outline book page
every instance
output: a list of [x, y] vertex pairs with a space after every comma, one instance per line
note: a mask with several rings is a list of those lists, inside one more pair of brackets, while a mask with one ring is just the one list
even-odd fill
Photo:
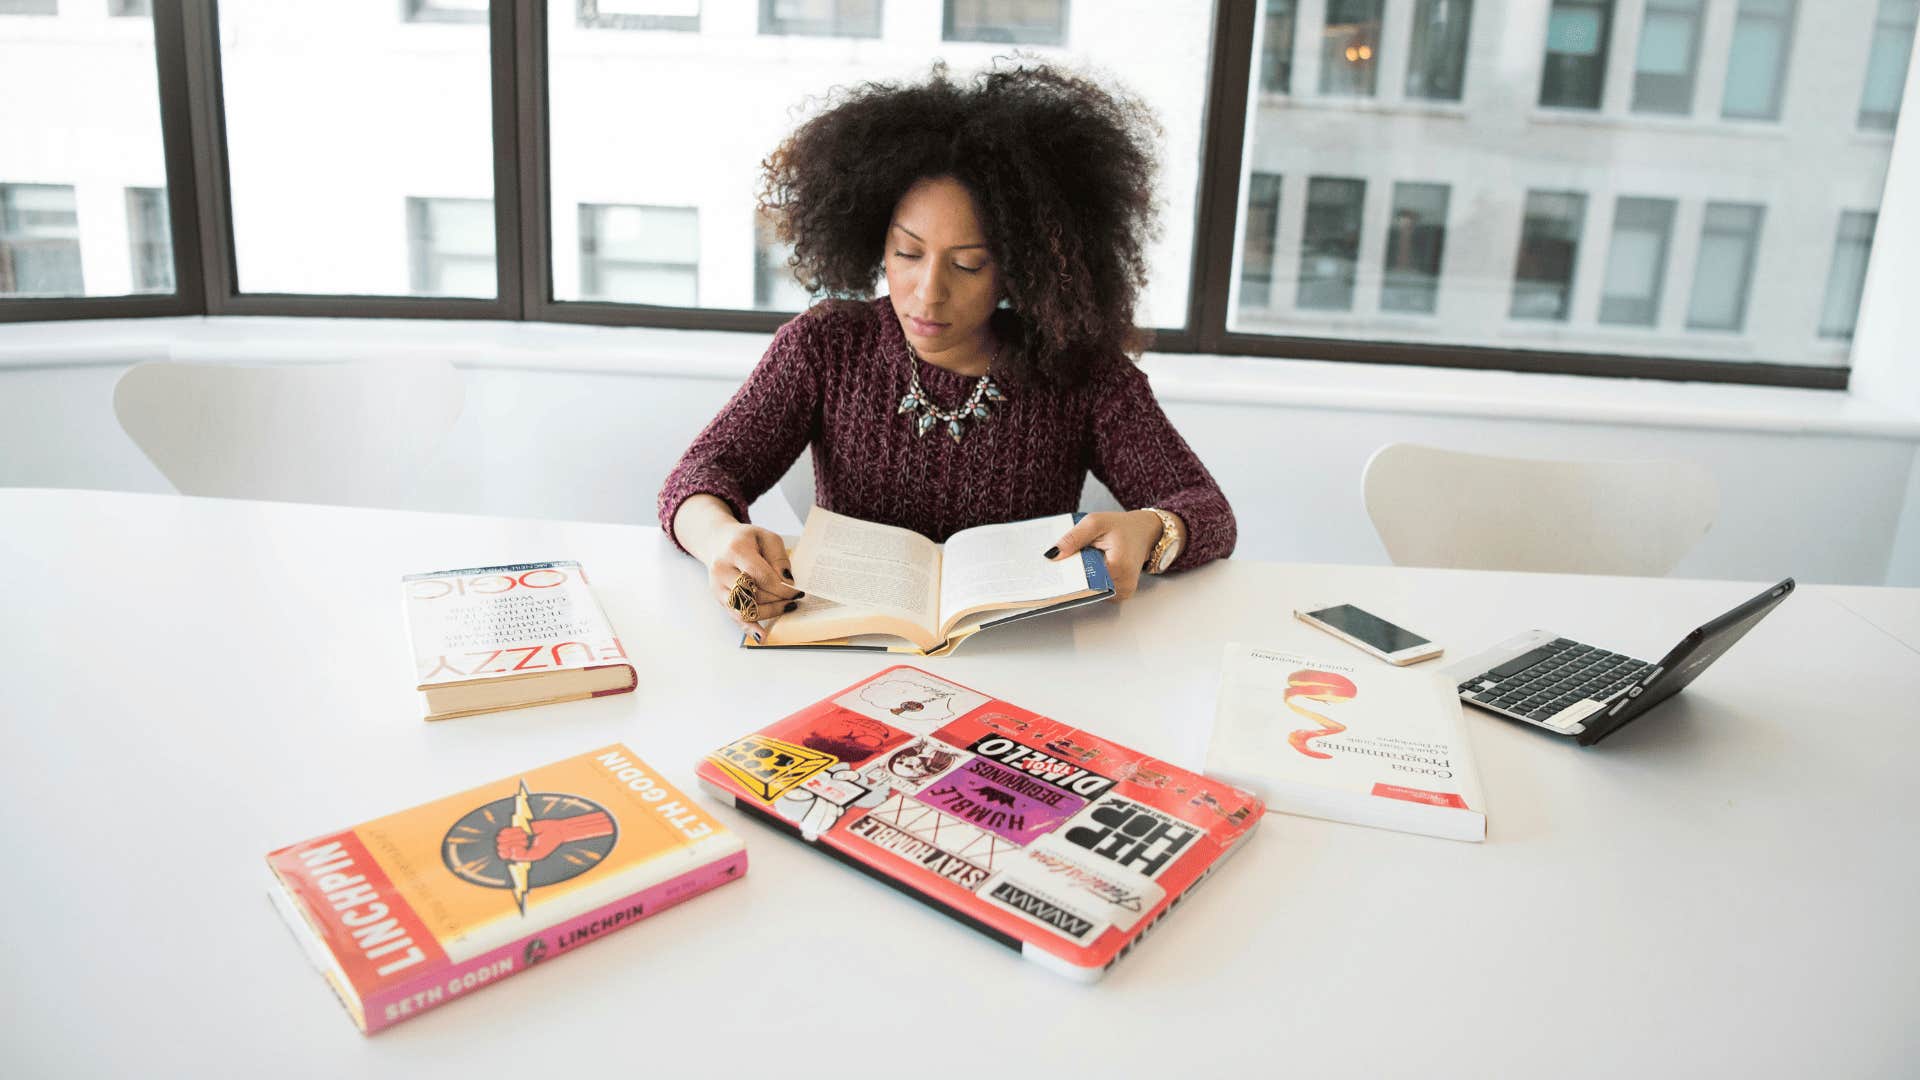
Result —
[[939, 605], [942, 621], [966, 609], [987, 604], [1019, 605], [1085, 591], [1088, 587], [1085, 569], [1078, 555], [1052, 563], [1042, 554], [1073, 526], [1072, 514], [1063, 514], [1019, 522], [975, 527], [953, 534], [944, 546], [943, 575]]
[[912, 531], [838, 515], [816, 507], [811, 510], [801, 539], [791, 561], [798, 586], [809, 594], [844, 605], [907, 620], [931, 633], [937, 624], [941, 559], [939, 546]]

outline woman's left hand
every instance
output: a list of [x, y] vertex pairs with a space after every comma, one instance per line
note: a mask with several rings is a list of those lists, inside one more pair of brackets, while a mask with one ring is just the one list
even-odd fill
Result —
[[1115, 600], [1125, 600], [1135, 592], [1145, 562], [1159, 540], [1163, 527], [1162, 519], [1149, 509], [1120, 512], [1105, 511], [1089, 513], [1062, 537], [1047, 557], [1054, 561], [1070, 557], [1087, 547], [1096, 548], [1105, 554], [1108, 570], [1114, 584]]

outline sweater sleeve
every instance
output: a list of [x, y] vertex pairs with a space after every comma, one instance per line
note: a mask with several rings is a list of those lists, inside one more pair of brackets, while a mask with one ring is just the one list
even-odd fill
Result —
[[1156, 507], [1176, 513], [1185, 524], [1187, 536], [1171, 570], [1186, 570], [1232, 553], [1237, 539], [1236, 519], [1217, 483], [1165, 415], [1153, 395], [1146, 374], [1129, 362], [1103, 389], [1093, 408], [1093, 473], [1126, 509]]
[[736, 393], [691, 444], [670, 473], [657, 497], [658, 520], [670, 539], [684, 551], [673, 531], [673, 518], [682, 504], [694, 494], [711, 494], [727, 504], [738, 521], [748, 522], [748, 506], [781, 479], [816, 433], [820, 387], [818, 349], [823, 337], [816, 326], [822, 316], [816, 311], [792, 319], [777, 332], [765, 354]]

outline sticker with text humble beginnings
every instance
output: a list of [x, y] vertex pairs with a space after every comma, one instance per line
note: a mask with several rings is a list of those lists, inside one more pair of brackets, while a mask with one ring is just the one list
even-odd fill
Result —
[[948, 814], [991, 831], [1024, 846], [1069, 819], [1086, 805], [1085, 799], [1051, 785], [1023, 771], [978, 756], [917, 793], [915, 798]]
[[832, 755], [759, 734], [750, 734], [709, 755], [708, 759], [757, 798], [770, 803], [791, 787], [839, 761]]
[[1158, 877], [1204, 830], [1120, 795], [1109, 794], [1096, 801], [1071, 822], [1061, 835], [1068, 844], [1106, 859], [1120, 867], [1151, 878]]
[[514, 795], [487, 803], [464, 814], [448, 831], [442, 845], [443, 862], [460, 879], [482, 887], [509, 890], [520, 913], [524, 915], [529, 891], [565, 882], [600, 864], [617, 842], [617, 827], [611, 815], [600, 805], [576, 795], [549, 792], [531, 793], [523, 780]]
[[949, 721], [963, 716], [992, 699], [918, 671], [910, 670], [889, 674], [862, 685], [836, 699], [836, 705], [921, 735], [929, 734]]

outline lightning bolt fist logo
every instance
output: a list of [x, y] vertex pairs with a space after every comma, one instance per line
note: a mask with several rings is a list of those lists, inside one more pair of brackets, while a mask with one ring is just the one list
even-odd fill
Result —
[[463, 815], [449, 830], [442, 844], [443, 862], [460, 879], [481, 887], [508, 890], [520, 915], [525, 916], [528, 894], [535, 889], [555, 885], [584, 873], [605, 859], [617, 841], [617, 827], [610, 813], [593, 801], [571, 794], [530, 791], [523, 779], [512, 796], [489, 802]]

